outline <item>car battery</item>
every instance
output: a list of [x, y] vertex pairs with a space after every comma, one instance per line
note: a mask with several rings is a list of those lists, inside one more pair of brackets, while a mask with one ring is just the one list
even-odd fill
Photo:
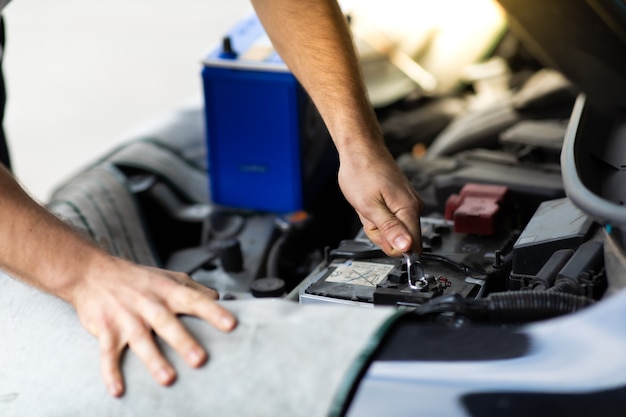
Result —
[[421, 259], [427, 285], [416, 291], [408, 285], [407, 265], [403, 259], [388, 257], [368, 239], [362, 228], [353, 240], [345, 240], [327, 254], [327, 259], [304, 280], [299, 289], [299, 301], [304, 304], [317, 303], [328, 303], [354, 305], [368, 307], [378, 305], [416, 306], [446, 295], [457, 294], [464, 298], [473, 299], [482, 297], [489, 291], [503, 287], [510, 268], [506, 260], [511, 245], [519, 233], [506, 231], [489, 236], [476, 235], [456, 232], [452, 221], [436, 217], [422, 217], [420, 220], [424, 250]]
[[306, 93], [274, 49], [256, 15], [252, 14], [234, 26], [223, 39], [222, 43], [204, 57], [202, 72], [205, 108], [208, 169], [211, 202], [217, 205], [250, 210], [284, 213], [305, 209], [331, 172], [336, 172], [337, 157], [328, 133], [317, 111]]

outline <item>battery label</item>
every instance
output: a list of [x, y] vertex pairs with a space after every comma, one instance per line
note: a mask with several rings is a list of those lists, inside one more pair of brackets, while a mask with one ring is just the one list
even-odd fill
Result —
[[258, 61], [262, 62], [267, 60], [271, 56], [276, 52], [268, 36], [264, 35], [255, 41], [245, 53], [239, 57], [244, 60], [254, 61]]
[[353, 261], [349, 262], [338, 266], [324, 281], [328, 282], [340, 283], [365, 286], [374, 287], [382, 282], [393, 269], [396, 266], [388, 264]]

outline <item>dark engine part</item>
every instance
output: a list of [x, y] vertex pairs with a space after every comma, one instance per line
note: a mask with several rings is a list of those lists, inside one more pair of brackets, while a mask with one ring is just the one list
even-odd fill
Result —
[[417, 307], [413, 314], [420, 316], [426, 316], [443, 313], [448, 314], [453, 313], [480, 322], [507, 324], [516, 324], [551, 318], [577, 311], [594, 303], [592, 299], [567, 293], [551, 292], [516, 291], [512, 292], [493, 293], [482, 299], [467, 299], [455, 293], [448, 296], [439, 298], [430, 303]]
[[502, 133], [521, 122], [531, 120], [560, 120], [568, 118], [575, 101], [578, 90], [564, 77], [559, 72], [543, 69], [536, 72], [523, 85], [519, 91], [515, 91], [492, 103], [475, 109], [471, 109], [453, 119], [449, 125], [433, 140], [426, 153], [428, 160], [444, 156], [449, 156], [468, 149], [483, 148], [493, 149], [498, 147]]
[[565, 197], [558, 163], [536, 163], [524, 162], [509, 152], [479, 149], [465, 152], [455, 156], [430, 160], [417, 159], [406, 154], [398, 160], [399, 165], [421, 197], [425, 205], [424, 214], [431, 215], [444, 214], [446, 201], [451, 194], [459, 193], [464, 186], [469, 183], [500, 185], [508, 187], [512, 203], [511, 210], [516, 213], [512, 220], [522, 229], [543, 201]]
[[[330, 251], [324, 264], [308, 277], [300, 291], [300, 301], [304, 303], [319, 302], [358, 304], [380, 304], [413, 307], [415, 314], [421, 317], [456, 316], [479, 322], [491, 322], [516, 324], [568, 314], [590, 305], [602, 297], [606, 288], [602, 241], [596, 237], [598, 230], [597, 224], [575, 208], [566, 198], [543, 202], [522, 232], [510, 227], [491, 235], [454, 232], [454, 221], [437, 218], [421, 218], [425, 245], [421, 260], [429, 285], [417, 290], [410, 288], [407, 281], [406, 264], [399, 259], [387, 257], [361, 233], [355, 240], [344, 241], [335, 249]], [[516, 214], [509, 209], [505, 214], [510, 217]]]
[[492, 236], [480, 236], [453, 232], [453, 223], [447, 220], [434, 218], [421, 218], [424, 240], [430, 244], [424, 246], [425, 250], [420, 259], [430, 285], [417, 291], [408, 286], [406, 264], [399, 259], [390, 258], [370, 243], [362, 233], [355, 240], [345, 241], [336, 249], [330, 252], [326, 267], [320, 272], [309, 277], [312, 284], [306, 287], [300, 295], [301, 302], [314, 301], [347, 302], [385, 304], [419, 304], [449, 292], [456, 292], [468, 298], [480, 297], [491, 285], [502, 285], [510, 269], [510, 260], [504, 255], [510, 252], [517, 233], [508, 231]]
[[[544, 201], [564, 197], [559, 156], [568, 121], [578, 90], [573, 84], [557, 71], [543, 68], [532, 70], [532, 74], [517, 86], [512, 86], [498, 99], [487, 100], [487, 104], [472, 106], [473, 101], [480, 99], [480, 94], [462, 93], [454, 97], [443, 97], [436, 101], [429, 100], [411, 101], [408, 110], [406, 102], [399, 103], [391, 109], [379, 110], [381, 122], [388, 144], [398, 156], [398, 163], [426, 204], [425, 214], [430, 216], [443, 213], [449, 196], [460, 191], [468, 183], [501, 185], [509, 188], [517, 218], [517, 227], [523, 228], [539, 205]], [[443, 126], [443, 120], [450, 120], [432, 139], [433, 125]], [[439, 123], [431, 123], [420, 116], [425, 114]], [[428, 133], [420, 138], [422, 128]], [[423, 144], [422, 148], [412, 147], [417, 143]], [[402, 144], [402, 137], [410, 144]]]
[[518, 289], [530, 286], [529, 282], [534, 276], [539, 274], [542, 268], [554, 254], [563, 249], [575, 250], [587, 240], [591, 238], [593, 233], [597, 230], [597, 225], [572, 204], [569, 199], [563, 198], [542, 203], [519, 237], [513, 248], [513, 268], [509, 289]]

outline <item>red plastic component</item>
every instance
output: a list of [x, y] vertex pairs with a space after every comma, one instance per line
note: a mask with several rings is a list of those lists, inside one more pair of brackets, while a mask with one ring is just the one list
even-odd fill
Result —
[[445, 213], [445, 218], [454, 221], [454, 232], [463, 233], [483, 235], [493, 235], [501, 229], [502, 225], [502, 211], [508, 191], [508, 187], [499, 185], [477, 184], [470, 183], [465, 185], [459, 194], [454, 194], [449, 197], [446, 202]]

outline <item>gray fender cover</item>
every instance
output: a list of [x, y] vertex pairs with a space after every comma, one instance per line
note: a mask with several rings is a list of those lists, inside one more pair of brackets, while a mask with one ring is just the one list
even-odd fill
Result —
[[225, 305], [238, 316], [239, 324], [234, 332], [225, 335], [197, 318], [183, 317], [184, 323], [209, 351], [209, 361], [200, 369], [191, 369], [166, 344], [159, 344], [178, 372], [178, 380], [169, 388], [158, 386], [135, 354], [127, 351], [123, 359], [123, 369], [127, 390], [123, 397], [116, 400], [107, 394], [100, 375], [98, 341], [81, 326], [73, 307], [0, 272], [0, 412], [3, 417], [24, 416], [203, 416], [325, 416], [339, 413], [355, 377], [376, 346], [380, 336], [399, 313], [393, 308], [357, 308], [346, 306], [304, 305], [277, 299], [226, 301]]

